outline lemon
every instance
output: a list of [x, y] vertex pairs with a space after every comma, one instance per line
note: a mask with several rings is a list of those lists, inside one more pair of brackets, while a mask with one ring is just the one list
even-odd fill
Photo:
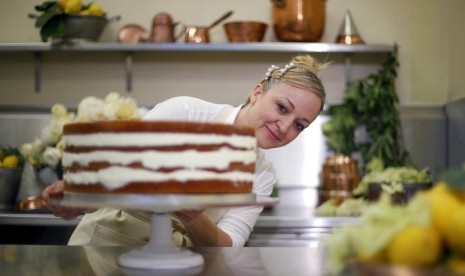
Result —
[[13, 155], [10, 155], [5, 157], [2, 163], [3, 165], [3, 167], [11, 168], [13, 167], [17, 167], [19, 164], [19, 158], [17, 156]]
[[86, 15], [84, 16], [90, 15], [90, 14], [89, 10], [83, 10], [78, 13], [81, 15]]
[[98, 4], [92, 3], [88, 8], [89, 13], [90, 15], [99, 16], [103, 16], [104, 14], [103, 10], [102, 9]]
[[459, 275], [465, 275], [465, 258], [456, 256], [453, 256], [447, 261], [446, 266], [450, 271]]
[[417, 267], [424, 267], [433, 265], [438, 262], [442, 254], [442, 249], [441, 238], [438, 232], [432, 227], [423, 227], [415, 225], [409, 225], [394, 236], [388, 245], [386, 251], [387, 260], [392, 264], [403, 265]]
[[82, 5], [81, 0], [68, 0], [66, 4], [65, 9], [64, 8], [65, 13], [78, 13], [81, 11], [82, 7]]
[[462, 254], [460, 255], [465, 256], [465, 204], [460, 205], [454, 212], [449, 215], [449, 220], [448, 227], [445, 233], [445, 239], [449, 248], [456, 252]]
[[60, 9], [64, 11], [67, 3], [69, 0], [60, 0], [59, 3], [59, 7], [62, 8]]
[[99, 16], [103, 16], [105, 13], [101, 7], [100, 5], [93, 3], [91, 4], [90, 4], [88, 8], [90, 15]]
[[438, 182], [432, 189], [426, 192], [426, 198], [430, 201], [431, 211], [431, 217], [433, 226], [444, 236], [448, 228], [450, 220], [449, 216], [457, 209], [461, 206], [461, 202], [455, 193], [448, 188], [446, 184], [442, 182]]

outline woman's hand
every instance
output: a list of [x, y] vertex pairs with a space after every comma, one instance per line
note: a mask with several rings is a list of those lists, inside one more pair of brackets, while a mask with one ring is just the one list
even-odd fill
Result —
[[[52, 211], [55, 216], [60, 217], [66, 220], [70, 220], [75, 218], [88, 212], [92, 210], [83, 208], [67, 207], [50, 204], [48, 206]], [[47, 201], [51, 198], [58, 197], [62, 197], [63, 194], [64, 182], [61, 180], [53, 183], [45, 188], [42, 192], [42, 198]]]
[[185, 225], [189, 224], [193, 221], [198, 218], [198, 216], [205, 210], [197, 210], [191, 209], [189, 210], [184, 210], [173, 212], [174, 215]]

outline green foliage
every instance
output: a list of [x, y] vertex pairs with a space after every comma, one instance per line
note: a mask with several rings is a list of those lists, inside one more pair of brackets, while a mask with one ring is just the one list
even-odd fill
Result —
[[[37, 17], [36, 15], [35, 27], [40, 29], [40, 34], [42, 42], [47, 42], [49, 38], [55, 38], [62, 37], [65, 33], [66, 29], [66, 25], [65, 21], [68, 16], [68, 14], [60, 8], [58, 1], [46, 1], [41, 4], [34, 6], [35, 10], [40, 13]], [[88, 3], [90, 4], [82, 5], [82, 10], [87, 10], [92, 3]]]
[[35, 24], [35, 28], [40, 28], [41, 41], [46, 42], [49, 37], [58, 37], [64, 34], [65, 30], [65, 25], [64, 20], [66, 16], [60, 8], [57, 1], [48, 1], [35, 6], [35, 10], [42, 13], [36, 18]]
[[[411, 165], [408, 153], [403, 146], [400, 117], [397, 107], [399, 101], [395, 87], [395, 82], [398, 67], [397, 52], [389, 53], [378, 72], [370, 75], [363, 79], [352, 81], [348, 86], [342, 104], [331, 106], [327, 112], [331, 119], [323, 125], [323, 132], [326, 137], [329, 148], [335, 152], [349, 156], [356, 152], [360, 152], [365, 164], [374, 158], [380, 158], [386, 167], [395, 167]], [[363, 141], [356, 141], [355, 133], [358, 129], [366, 132], [367, 139]]]

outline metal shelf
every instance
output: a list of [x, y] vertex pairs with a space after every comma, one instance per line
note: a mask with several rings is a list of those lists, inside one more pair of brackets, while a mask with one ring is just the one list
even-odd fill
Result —
[[199, 44], [173, 43], [148, 43], [126, 44], [115, 42], [78, 42], [73, 44], [29, 43], [0, 43], [0, 52], [11, 51], [41, 52], [58, 51], [71, 51], [86, 52], [98, 51], [135, 52], [166, 51], [171, 52], [269, 52], [283, 52], [336, 53], [385, 53], [394, 52], [395, 45], [374, 44], [370, 45], [349, 45], [329, 43], [282, 43], [278, 42], [256, 43], [221, 43]]
[[126, 89], [128, 92], [132, 91], [132, 78], [133, 54], [139, 52], [222, 52], [245, 53], [260, 52], [265, 53], [328, 53], [343, 54], [345, 58], [346, 70], [346, 80], [350, 81], [350, 69], [352, 61], [351, 56], [355, 54], [373, 53], [378, 54], [383, 54], [394, 52], [397, 46], [393, 45], [377, 44], [364, 45], [350, 45], [330, 43], [292, 43], [288, 42], [242, 43], [219, 43], [199, 44], [177, 43], [149, 43], [127, 44], [116, 42], [91, 42], [78, 41], [70, 43], [0, 43], [0, 53], [5, 52], [33, 52], [34, 63], [35, 89], [36, 93], [40, 92], [41, 86], [41, 67], [42, 53], [47, 52], [121, 52], [125, 54], [126, 80]]

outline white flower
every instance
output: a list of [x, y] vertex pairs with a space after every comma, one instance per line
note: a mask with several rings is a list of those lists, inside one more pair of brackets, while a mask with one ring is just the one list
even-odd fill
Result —
[[40, 154], [44, 149], [46, 146], [46, 144], [40, 139], [35, 139], [32, 144], [32, 147], [31, 156], [36, 156]]
[[137, 109], [136, 112], [136, 117], [141, 119], [141, 117], [142, 119], [145, 115], [149, 110], [147, 108], [141, 107]]
[[117, 92], [110, 92], [105, 98], [105, 100], [104, 98], [105, 103], [117, 102], [120, 98], [120, 94]]
[[56, 104], [52, 106], [51, 111], [52, 115], [58, 117], [66, 116], [68, 112], [67, 108], [64, 105], [60, 104]]
[[60, 111], [59, 116], [52, 116], [49, 121], [47, 125], [42, 129], [41, 134], [41, 139], [47, 144], [54, 144], [58, 142], [61, 138], [63, 127], [66, 123], [70, 122], [74, 118], [74, 114], [72, 113], [61, 113]]
[[113, 102], [106, 102], [103, 108], [102, 114], [103, 112], [103, 117], [107, 120], [112, 120], [117, 119], [116, 113], [118, 108], [118, 102]]
[[32, 142], [23, 144], [20, 148], [20, 151], [21, 155], [28, 159], [38, 160], [39, 156], [46, 146], [46, 145], [42, 140], [38, 139], [37, 139]]
[[43, 159], [44, 163], [53, 167], [56, 167], [58, 164], [62, 156], [60, 150], [54, 147], [47, 147], [44, 152], [43, 155]]
[[148, 108], [138, 108], [136, 101], [130, 97], [121, 97], [118, 92], [111, 92], [103, 99], [92, 96], [86, 97], [79, 103], [77, 113], [69, 112], [63, 104], [54, 104], [51, 109], [51, 117], [46, 126], [42, 129], [40, 138], [32, 142], [23, 144], [20, 148], [20, 152], [24, 157], [29, 159], [34, 165], [42, 162], [55, 167], [61, 159], [64, 148], [62, 140], [61, 141], [64, 125], [70, 122], [86, 122], [100, 120], [140, 119], [148, 112]]
[[116, 117], [119, 119], [135, 119], [136, 117], [137, 104], [136, 103], [132, 98], [127, 98], [125, 99], [121, 99], [118, 102], [116, 113]]
[[77, 117], [76, 119], [79, 121], [93, 121], [102, 119], [103, 117], [104, 102], [103, 100], [93, 96], [91, 96], [83, 99], [78, 106]]
[[20, 152], [22, 156], [27, 157], [31, 157], [32, 155], [32, 150], [33, 148], [32, 143], [27, 143], [23, 144], [20, 148]]

